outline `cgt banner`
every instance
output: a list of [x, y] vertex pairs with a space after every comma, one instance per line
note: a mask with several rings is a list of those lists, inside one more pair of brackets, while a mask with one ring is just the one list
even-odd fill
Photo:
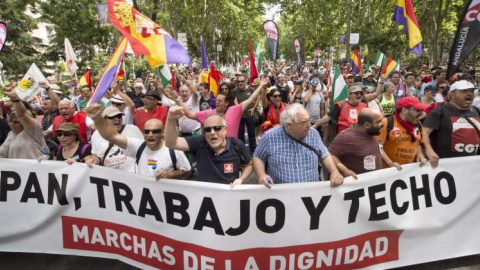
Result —
[[270, 189], [257, 185], [244, 185], [231, 190], [225, 185], [173, 180], [149, 181], [143, 177], [101, 167], [90, 169], [83, 164], [66, 165], [60, 162], [49, 161], [39, 164], [34, 161], [1, 159], [0, 164], [0, 214], [2, 221], [0, 228], [0, 251], [69, 254], [118, 259], [144, 269], [352, 269], [360, 268], [383, 269], [480, 253], [480, 235], [476, 226], [480, 218], [480, 176], [477, 171], [480, 156], [441, 160], [438, 169], [411, 163], [398, 172], [392, 168], [361, 175], [357, 181], [347, 179], [345, 184], [337, 188], [330, 188], [327, 182], [275, 185]]

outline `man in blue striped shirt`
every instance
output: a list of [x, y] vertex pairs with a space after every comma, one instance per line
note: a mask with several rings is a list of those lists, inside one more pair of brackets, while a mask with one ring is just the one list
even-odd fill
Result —
[[283, 111], [280, 116], [280, 122], [281, 126], [274, 128], [265, 133], [255, 151], [253, 161], [254, 169], [257, 174], [259, 183], [263, 184], [270, 188], [271, 184], [276, 183], [285, 183], [314, 182], [319, 181], [318, 164], [319, 158], [324, 168], [329, 171], [331, 175], [330, 179], [332, 188], [343, 184], [343, 177], [339, 172], [316, 130], [310, 127], [310, 116], [303, 106], [299, 104], [292, 104]]

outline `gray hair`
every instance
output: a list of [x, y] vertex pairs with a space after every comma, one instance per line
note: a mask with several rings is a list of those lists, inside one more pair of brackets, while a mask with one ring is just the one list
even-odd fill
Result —
[[280, 115], [280, 124], [283, 126], [287, 126], [285, 125], [296, 123], [297, 119], [297, 113], [302, 110], [305, 110], [303, 105], [299, 104], [300, 103], [296, 103], [286, 107], [282, 113]]
[[75, 109], [76, 107], [75, 101], [73, 99], [71, 100], [67, 99], [63, 99], [59, 102], [58, 106], [60, 106], [60, 104], [70, 104], [70, 107]]
[[390, 86], [395, 85], [391, 82], [385, 82], [383, 88], [383, 92], [385, 92]]
[[208, 120], [207, 119], [213, 116], [217, 116], [221, 117], [222, 121], [222, 125], [227, 126], [227, 123], [225, 118], [224, 115], [218, 113], [214, 113], [209, 115], [205, 118], [204, 123]]

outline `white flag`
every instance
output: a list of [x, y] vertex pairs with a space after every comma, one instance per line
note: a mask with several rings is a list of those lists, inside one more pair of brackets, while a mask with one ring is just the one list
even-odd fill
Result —
[[66, 39], [65, 37], [65, 54], [67, 69], [69, 73], [73, 76], [74, 76], [78, 68], [76, 64], [76, 57], [70, 42], [67, 37]]
[[30, 101], [33, 97], [37, 95], [42, 88], [37, 84], [40, 82], [48, 82], [44, 75], [36, 65], [37, 64], [33, 63], [23, 78], [18, 84], [15, 90], [20, 99], [27, 101]]

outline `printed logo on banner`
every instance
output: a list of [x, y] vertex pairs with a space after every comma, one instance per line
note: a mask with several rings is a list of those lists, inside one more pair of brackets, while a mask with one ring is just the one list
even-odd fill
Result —
[[[451, 119], [452, 123], [451, 148], [451, 152], [457, 152], [461, 153], [465, 152], [468, 153], [473, 153], [477, 151], [479, 144], [479, 138], [477, 133], [473, 126], [463, 117], [458, 117], [452, 116]], [[472, 120], [478, 121], [478, 117]]]
[[233, 173], [234, 169], [233, 171], [233, 163], [226, 163], [228, 164], [224, 164], [224, 173]]

